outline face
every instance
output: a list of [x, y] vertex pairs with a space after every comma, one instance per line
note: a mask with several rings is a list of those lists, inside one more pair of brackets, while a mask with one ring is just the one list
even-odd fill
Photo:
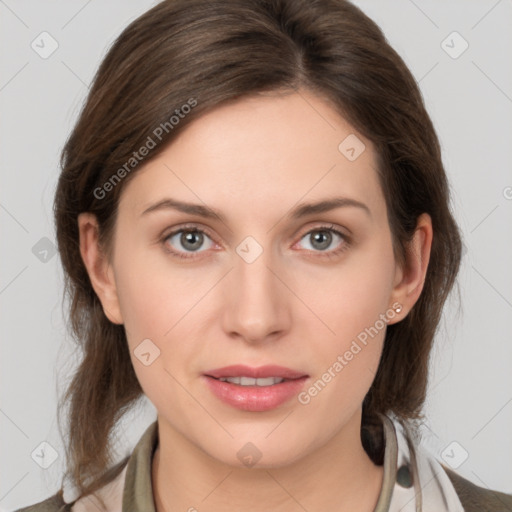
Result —
[[[121, 194], [111, 267], [115, 296], [106, 308], [125, 325], [133, 365], [144, 392], [158, 410], [159, 420], [189, 443], [219, 461], [240, 467], [244, 462], [239, 456], [253, 444], [261, 454], [260, 467], [283, 466], [333, 441], [359, 416], [361, 405], [377, 371], [385, 333], [385, 322], [393, 323], [396, 286], [401, 274], [394, 258], [384, 196], [378, 181], [374, 147], [321, 99], [303, 91], [299, 94], [259, 96], [223, 106], [193, 122], [155, 159], [142, 166]], [[217, 369], [232, 365], [245, 365], [253, 369], [274, 364], [294, 371], [293, 379], [256, 388], [206, 377]], [[187, 210], [157, 204], [166, 199], [201, 208]], [[332, 202], [329, 208], [303, 208], [321, 202]], [[251, 375], [250, 370], [234, 370], [230, 376]], [[270, 376], [286, 375], [282, 369], [269, 369]], [[211, 209], [216, 215], [201, 215]]]

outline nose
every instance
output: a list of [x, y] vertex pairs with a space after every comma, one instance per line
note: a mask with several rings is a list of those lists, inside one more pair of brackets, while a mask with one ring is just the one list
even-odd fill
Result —
[[235, 253], [234, 267], [225, 280], [223, 293], [225, 300], [222, 315], [224, 331], [232, 338], [239, 338], [250, 343], [258, 343], [274, 340], [288, 331], [290, 324], [290, 292], [285, 285], [286, 281], [286, 274], [278, 263], [272, 259], [270, 250], [264, 250], [252, 263]]

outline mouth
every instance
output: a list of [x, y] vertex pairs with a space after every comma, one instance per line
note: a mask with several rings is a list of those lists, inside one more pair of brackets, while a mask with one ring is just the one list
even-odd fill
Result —
[[257, 412], [273, 409], [287, 402], [301, 390], [309, 376], [305, 373], [280, 366], [270, 365], [255, 368], [242, 365], [234, 365], [209, 371], [202, 376], [210, 391], [221, 401], [241, 410]]

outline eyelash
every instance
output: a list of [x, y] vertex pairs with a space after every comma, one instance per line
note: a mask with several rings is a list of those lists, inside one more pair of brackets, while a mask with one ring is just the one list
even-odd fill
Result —
[[[310, 251], [323, 258], [331, 259], [338, 256], [347, 249], [349, 248], [351, 241], [349, 237], [338, 230], [332, 225], [324, 225], [316, 227], [304, 233], [300, 238], [300, 240], [311, 233], [317, 232], [328, 231], [334, 233], [340, 237], [343, 242], [340, 248], [329, 251]], [[184, 232], [200, 233], [205, 235], [214, 241], [212, 236], [205, 230], [193, 225], [184, 225], [173, 231], [162, 236], [159, 241], [163, 246], [165, 251], [175, 257], [182, 259], [196, 259], [196, 256], [192, 255], [184, 255], [184, 253], [170, 249], [166, 243], [168, 239], [179, 233]]]

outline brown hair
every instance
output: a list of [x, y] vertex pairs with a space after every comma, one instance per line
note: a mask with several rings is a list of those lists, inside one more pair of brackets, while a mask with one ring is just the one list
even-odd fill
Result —
[[[403, 320], [388, 327], [379, 369], [363, 404], [363, 430], [376, 425], [379, 413], [393, 412], [401, 420], [421, 419], [427, 384], [429, 355], [445, 301], [453, 285], [459, 268], [462, 244], [459, 231], [450, 211], [449, 192], [438, 139], [415, 80], [399, 55], [391, 48], [379, 27], [358, 8], [345, 0], [164, 0], [130, 24], [117, 38], [98, 69], [79, 118], [63, 149], [54, 206], [58, 246], [65, 274], [65, 292], [70, 298], [70, 325], [83, 357], [58, 408], [68, 404], [67, 474], [81, 495], [90, 494], [119, 474], [128, 458], [113, 466], [109, 437], [119, 419], [144, 395], [131, 363], [124, 327], [109, 322], [92, 287], [79, 251], [78, 214], [85, 211], [95, 213], [100, 227], [100, 242], [106, 254], [110, 256], [119, 198], [124, 186], [138, 171], [132, 152], [147, 144], [150, 136], [156, 144], [143, 163], [157, 156], [189, 123], [224, 103], [263, 92], [308, 90], [329, 101], [332, 107], [375, 145], [379, 162], [378, 174], [386, 200], [396, 256], [402, 261], [420, 214], [426, 212], [432, 217], [434, 236], [424, 288], [415, 306]], [[371, 444], [362, 432], [364, 447], [371, 451]]]

